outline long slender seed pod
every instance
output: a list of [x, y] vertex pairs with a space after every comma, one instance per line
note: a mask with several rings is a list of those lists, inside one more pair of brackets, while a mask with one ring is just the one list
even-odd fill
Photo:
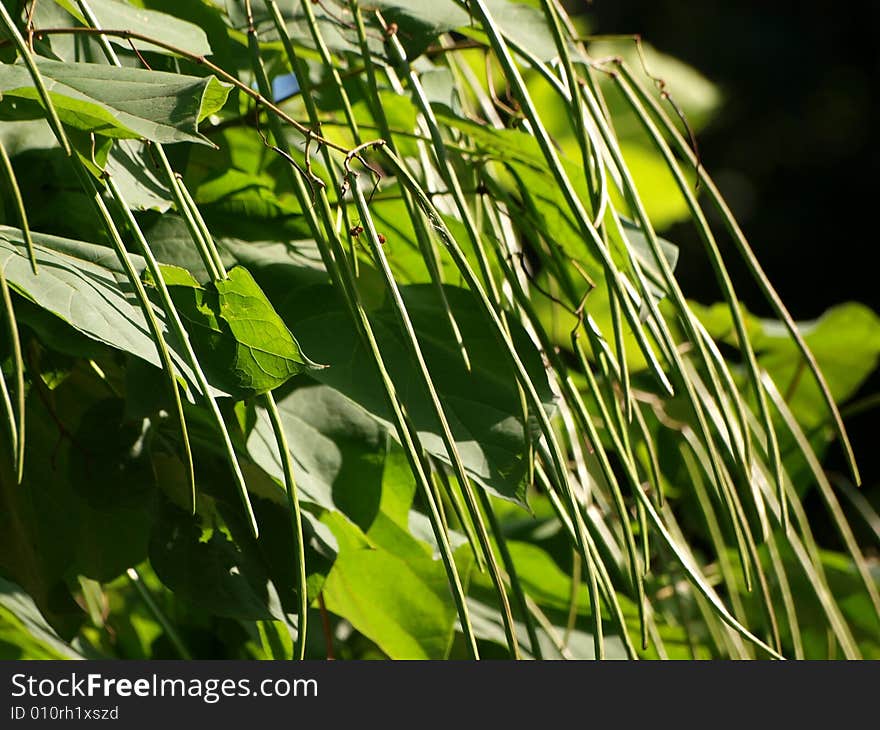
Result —
[[823, 399], [832, 417], [835, 430], [844, 450], [853, 479], [858, 485], [861, 481], [850, 441], [839, 410], [826, 380], [820, 369], [816, 359], [799, 328], [761, 266], [744, 234], [710, 175], [699, 162], [694, 152], [656, 101], [623, 65], [622, 70], [641, 102], [651, 109], [662, 128], [672, 142], [676, 151], [696, 169], [698, 177], [711, 201], [721, 216], [724, 225], [750, 272], [777, 316], [784, 324], [819, 387]]
[[[171, 299], [158, 265], [148, 243], [121, 192], [108, 175], [106, 179], [109, 189], [119, 205], [147, 263], [161, 299], [163, 308], [179, 342], [185, 350], [188, 363], [192, 369], [198, 385], [211, 411], [213, 419], [221, 434], [224, 451], [253, 534], [256, 538], [259, 533], [243, 474], [224, 420], [211, 393], [211, 389], [191, 345], [189, 338]], [[189, 473], [192, 510], [196, 510], [196, 493], [194, 469], [182, 405], [175, 381], [175, 402], [182, 431]], [[155, 145], [157, 154], [166, 169], [170, 188], [175, 196], [180, 211], [185, 220], [191, 220], [186, 198], [182, 197], [181, 187], [172, 171], [161, 145]], [[98, 36], [102, 51], [110, 64], [120, 66], [121, 62], [105, 36]], [[214, 278], [219, 278], [219, 272], [212, 268], [213, 259], [202, 241], [196, 241], [206, 267]], [[97, 20], [86, 0], [78, 0], [79, 6], [89, 23], [97, 26]]]
[[21, 56], [33, 81], [47, 117], [48, 122], [59, 143], [67, 156], [71, 156], [73, 152], [57, 111], [45, 84], [34, 57], [20, 33], [14, 21], [7, 11], [5, 4], [0, 3], [0, 22], [7, 36], [11, 38], [18, 52]]
[[34, 249], [34, 245], [29, 225], [28, 217], [12, 164], [2, 140], [0, 140], [0, 163], [12, 194], [16, 209], [21, 225], [23, 237], [25, 242], [33, 273], [38, 275], [38, 269]]
[[169, 640], [177, 651], [181, 659], [190, 661], [193, 657], [176, 628], [158, 604], [136, 568], [129, 568], [126, 574], [131, 584], [147, 608], [165, 632]]
[[17, 322], [13, 306], [10, 289], [3, 270], [4, 264], [0, 261], [0, 298], [11, 345], [15, 384], [16, 406], [14, 410], [3, 375], [0, 371], [0, 381], [2, 381], [2, 392], [7, 421], [15, 464], [16, 479], [20, 484], [23, 477], [25, 457], [25, 418], [26, 396], [24, 374], [25, 370]]
[[296, 585], [299, 601], [299, 608], [296, 640], [294, 645], [293, 658], [303, 660], [305, 656], [309, 602], [307, 592], [307, 579], [304, 538], [301, 511], [291, 455], [281, 417], [272, 393], [266, 393], [263, 397], [279, 450], [279, 456], [283, 469], [288, 505], [291, 515], [294, 537], [294, 543], [298, 552], [297, 559], [297, 576]]
[[470, 478], [464, 467], [443, 407], [423, 355], [405, 304], [389, 266], [363, 193], [356, 178], [349, 183], [376, 263], [383, 278], [408, 346], [417, 364], [417, 370], [430, 400], [432, 408], [439, 422], [444, 446], [452, 464], [472, 520], [500, 602], [508, 644], [513, 658], [519, 658], [519, 646], [507, 591], [489, 539], [487, 531], [474, 496]]
[[[312, 205], [312, 194], [299, 174], [291, 174], [291, 180], [328, 272], [344, 299], [360, 336], [375, 366], [401, 442], [411, 470], [428, 506], [428, 516], [451, 587], [467, 649], [472, 658], [479, 658], [479, 650], [471, 621], [462, 583], [439, 511], [434, 491], [418, 448], [415, 431], [409, 426], [355, 285], [353, 273], [345, 257], [324, 187], [316, 189], [317, 205]], [[311, 124], [318, 125], [315, 107], [310, 102], [308, 77], [305, 66], [293, 51], [293, 46], [288, 43], [289, 60], [302, 86]], [[278, 128], [275, 141], [283, 148], [286, 143]], [[256, 64], [257, 78], [266, 84], [265, 75], [260, 73], [261, 64]]]
[[774, 478], [777, 484], [783, 509], [783, 521], [787, 530], [788, 518], [782, 476], [782, 467], [778, 441], [769, 411], [764, 390], [761, 386], [757, 360], [746, 329], [732, 281], [723, 261], [720, 251], [707, 221], [689, 185], [665, 141], [636, 98], [630, 86], [622, 76], [614, 76], [618, 86], [648, 133], [655, 146], [662, 154], [687, 204], [704, 244], [732, 316], [739, 343], [745, 357], [747, 370], [758, 404], [759, 412], [769, 446], [769, 450]]

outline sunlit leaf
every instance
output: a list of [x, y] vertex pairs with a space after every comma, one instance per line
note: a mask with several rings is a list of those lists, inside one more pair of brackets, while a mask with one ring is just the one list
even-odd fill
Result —
[[[198, 132], [198, 123], [222, 107], [229, 92], [229, 86], [219, 82], [213, 77], [197, 78], [162, 72], [85, 63], [64, 63], [42, 59], [38, 65], [62, 122], [85, 132], [109, 137], [146, 139], [156, 142], [207, 142]], [[24, 65], [3, 64], [0, 68], [0, 119], [34, 119], [44, 116], [39, 98], [28, 71]]]

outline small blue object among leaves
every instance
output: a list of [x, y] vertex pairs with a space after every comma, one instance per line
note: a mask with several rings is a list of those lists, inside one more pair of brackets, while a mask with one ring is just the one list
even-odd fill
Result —
[[278, 102], [293, 96], [297, 94], [300, 90], [300, 86], [295, 74], [291, 73], [277, 76], [272, 80], [272, 93], [274, 102]]

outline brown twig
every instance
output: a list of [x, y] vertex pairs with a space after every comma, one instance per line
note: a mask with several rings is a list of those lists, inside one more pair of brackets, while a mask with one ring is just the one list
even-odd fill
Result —
[[[702, 162], [696, 135], [683, 110], [669, 92], [666, 81], [661, 77], [656, 76], [650, 72], [645, 54], [641, 34], [632, 34], [630, 35], [593, 36], [577, 37], [576, 41], [615, 40], [630, 40], [634, 43], [643, 73], [654, 83], [662, 99], [668, 102], [684, 128], [695, 157], [696, 186], [699, 187], [700, 181], [699, 173]], [[618, 55], [605, 59], [595, 59], [593, 66], [606, 74], [613, 74], [602, 66], [608, 62], [620, 67], [624, 62]]]
[[333, 645], [333, 636], [329, 616], [323, 596], [323, 592], [319, 592], [317, 598], [322, 622], [322, 626], [326, 647], [326, 658], [329, 660], [335, 660]]
[[[323, 180], [311, 171], [310, 163], [307, 161], [305, 169], [290, 155], [279, 147], [269, 141], [259, 124], [259, 116], [257, 116], [257, 122], [255, 128], [265, 146], [273, 151], [281, 157], [297, 170], [309, 183], [312, 195], [312, 202], [315, 202], [317, 188], [325, 189], [326, 185]], [[311, 140], [307, 138], [306, 147], [306, 154], [308, 159], [308, 146]]]
[[147, 70], [152, 70], [152, 68], [139, 51], [130, 37], [128, 42], [133, 52], [135, 53], [142, 64]]
[[28, 8], [26, 16], [26, 33], [27, 45], [31, 52], [34, 52], [33, 44], [34, 30], [33, 21], [37, 0], [32, 0]]
[[346, 155], [343, 163], [344, 173], [343, 180], [340, 190], [340, 198], [347, 192], [351, 182], [357, 174], [352, 170], [351, 165], [354, 160], [358, 161], [374, 175], [374, 185], [373, 189], [368, 197], [371, 199], [377, 188], [381, 175], [380, 171], [368, 163], [364, 158], [362, 153], [369, 149], [377, 149], [385, 145], [385, 140], [373, 140], [361, 144], [350, 150]]

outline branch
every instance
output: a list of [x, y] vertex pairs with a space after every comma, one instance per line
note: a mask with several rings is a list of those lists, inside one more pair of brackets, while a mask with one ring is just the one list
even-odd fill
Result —
[[[131, 30], [116, 30], [80, 27], [68, 27], [66, 28], [43, 28], [34, 30], [34, 36], [40, 38], [46, 35], [71, 34], [114, 37], [130, 40], [138, 40], [157, 46], [205, 67], [250, 97], [296, 129], [309, 140], [313, 140], [348, 156], [351, 150], [321, 136], [305, 125], [295, 120], [256, 91], [202, 55], [194, 54], [164, 41]], [[372, 145], [382, 141], [377, 139]]]

